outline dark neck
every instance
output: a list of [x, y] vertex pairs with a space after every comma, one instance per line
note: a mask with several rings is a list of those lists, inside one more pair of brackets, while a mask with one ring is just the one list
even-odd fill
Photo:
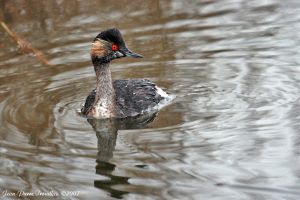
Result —
[[111, 109], [115, 110], [115, 93], [112, 82], [111, 73], [109, 67], [109, 62], [93, 62], [96, 75], [97, 78], [96, 93], [94, 105], [101, 106], [107, 106]]

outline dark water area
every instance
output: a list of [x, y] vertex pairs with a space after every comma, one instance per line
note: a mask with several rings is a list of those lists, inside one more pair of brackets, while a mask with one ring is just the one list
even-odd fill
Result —
[[[79, 1], [56, 0], [52, 1], [24, 0], [9, 1], [1, 0], [0, 5], [0, 18], [14, 31], [44, 53], [53, 67], [43, 65], [31, 55], [21, 53], [15, 42], [1, 28], [0, 36], [0, 199], [17, 199], [3, 193], [32, 192], [51, 192], [58, 195], [48, 199], [216, 199], [221, 200], [300, 199], [300, 75], [300, 0], [239, 0], [137, 1]], [[99, 32], [112, 27], [120, 28], [128, 47], [145, 57], [138, 60], [126, 58], [112, 62], [111, 69], [114, 79], [137, 78], [148, 78], [168, 92], [177, 96], [173, 103], [162, 109], [151, 123], [141, 127], [121, 127], [111, 120], [87, 120], [76, 112], [96, 83], [89, 53], [91, 42]], [[29, 197], [21, 196], [21, 199], [42, 199], [38, 194]]]

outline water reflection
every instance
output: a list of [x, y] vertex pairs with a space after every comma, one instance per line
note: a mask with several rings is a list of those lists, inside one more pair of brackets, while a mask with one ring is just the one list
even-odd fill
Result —
[[152, 122], [155, 118], [157, 113], [151, 113], [137, 118], [117, 119], [86, 119], [92, 127], [96, 134], [98, 143], [98, 150], [96, 162], [96, 174], [102, 175], [110, 179], [108, 180], [94, 180], [94, 186], [101, 189], [109, 192], [112, 197], [119, 198], [121, 199], [123, 195], [129, 193], [125, 191], [114, 189], [114, 186], [120, 185], [125, 186], [131, 184], [127, 181], [131, 178], [124, 176], [113, 175], [116, 165], [110, 162], [111, 158], [113, 157], [113, 153], [115, 149], [118, 132], [118, 130], [123, 129], [129, 129], [144, 128], [148, 124]]
[[97, 135], [98, 145], [97, 163], [96, 168], [96, 173], [100, 175], [106, 176], [109, 180], [94, 180], [94, 186], [109, 192], [112, 197], [121, 198], [123, 194], [129, 193], [113, 189], [113, 186], [119, 184], [129, 184], [128, 181], [129, 177], [125, 177], [117, 176], [113, 175], [113, 171], [115, 170], [116, 165], [109, 162], [113, 156], [113, 152], [115, 148], [117, 136], [118, 126], [117, 127], [118, 122], [115, 120], [106, 119], [108, 120], [95, 120], [89, 119], [88, 121], [92, 126]]

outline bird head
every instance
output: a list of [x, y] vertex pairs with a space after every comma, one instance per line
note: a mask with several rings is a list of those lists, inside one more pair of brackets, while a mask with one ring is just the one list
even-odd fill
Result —
[[92, 44], [91, 52], [91, 55], [93, 62], [109, 62], [112, 60], [125, 57], [142, 58], [143, 56], [139, 54], [133, 52], [126, 47], [125, 43], [121, 34], [119, 30], [115, 28], [113, 28], [102, 32], [97, 35]]

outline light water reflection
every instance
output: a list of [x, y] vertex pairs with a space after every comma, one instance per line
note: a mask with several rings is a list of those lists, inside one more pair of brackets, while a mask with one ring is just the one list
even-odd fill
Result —
[[[300, 186], [299, 159], [300, 130], [299, 121], [300, 95], [299, 60], [300, 2], [296, 0], [248, 0], [150, 1], [122, 1], [113, 3], [107, 0], [95, 1], [18, 1], [18, 6], [12, 1], [0, 1], [0, 19], [46, 54], [53, 67], [44, 66], [29, 55], [21, 54], [15, 44], [4, 32], [0, 30], [0, 139], [0, 191], [22, 191], [81, 191], [74, 199], [268, 199], [298, 199]], [[144, 60], [123, 59], [113, 63], [111, 68], [114, 79], [135, 78], [148, 78], [177, 96], [174, 102], [160, 111], [152, 122], [138, 127], [126, 127], [117, 125], [112, 121], [88, 121], [76, 112], [94, 86], [95, 78], [89, 55], [90, 42], [101, 30], [117, 26], [122, 32], [129, 47], [145, 56]]]
[[[122, 185], [130, 185], [129, 179], [131, 178], [123, 175], [114, 175], [114, 170], [115, 172], [117, 166], [110, 162], [113, 157], [113, 153], [115, 149], [117, 138], [119, 128], [120, 129], [134, 129], [143, 127], [152, 122], [156, 116], [156, 112], [147, 116], [143, 116], [139, 118], [131, 119], [118, 120], [108, 119], [103, 120], [95, 119], [87, 119], [87, 120], [93, 128], [96, 133], [98, 144], [98, 152], [96, 162], [97, 162], [96, 169], [96, 174], [106, 177], [104, 180], [95, 180], [94, 183], [95, 187], [102, 189], [109, 192], [112, 197], [118, 198], [122, 198], [124, 194], [127, 194], [126, 190], [119, 190], [114, 188], [115, 186]], [[145, 166], [139, 165], [134, 166], [137, 167], [143, 167]], [[139, 191], [137, 187], [136, 191]]]

